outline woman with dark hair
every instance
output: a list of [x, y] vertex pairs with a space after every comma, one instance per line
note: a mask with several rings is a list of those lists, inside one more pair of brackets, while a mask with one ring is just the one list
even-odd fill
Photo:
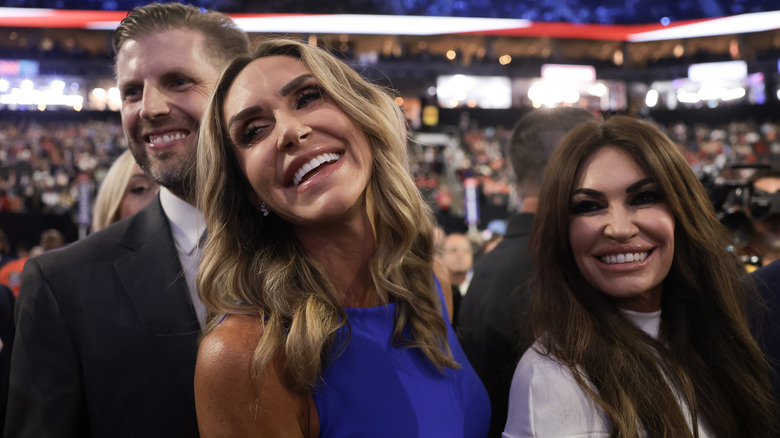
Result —
[[530, 247], [537, 261], [531, 323], [537, 342], [521, 358], [513, 378], [505, 437], [560, 436], [772, 437], [776, 432], [778, 408], [770, 392], [766, 360], [749, 331], [748, 314], [756, 297], [754, 288], [745, 286], [743, 265], [729, 250], [728, 234], [716, 217], [704, 189], [674, 143], [653, 125], [630, 117], [620, 116], [583, 123], [566, 136], [552, 157], [545, 174]]
[[198, 204], [203, 211], [209, 235], [199, 267], [198, 290], [211, 315], [196, 366], [195, 395], [201, 436], [327, 437], [332, 436], [410, 437], [485, 437], [489, 420], [489, 403], [485, 390], [464, 355], [445, 316], [442, 289], [434, 278], [433, 219], [408, 171], [405, 124], [400, 110], [386, 90], [370, 83], [327, 51], [295, 41], [279, 39], [262, 41], [252, 56], [235, 59], [220, 77], [201, 129], [197, 172]]

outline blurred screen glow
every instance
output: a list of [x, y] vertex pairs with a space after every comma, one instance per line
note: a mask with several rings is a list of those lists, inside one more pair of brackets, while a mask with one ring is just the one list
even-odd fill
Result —
[[588, 82], [592, 82], [596, 80], [596, 72], [594, 66], [583, 65], [544, 64], [541, 69], [541, 77], [546, 80], [553, 81], [561, 81]]
[[733, 81], [743, 81], [747, 78], [748, 72], [746, 61], [737, 60], [739, 61], [714, 62], [710, 63], [691, 64], [688, 69], [688, 78], [693, 81], [698, 82], [719, 82], [732, 80]]
[[437, 99], [440, 107], [453, 108], [464, 106], [492, 109], [505, 109], [510, 108], [512, 103], [511, 84], [509, 77], [493, 76], [449, 75], [437, 77]]

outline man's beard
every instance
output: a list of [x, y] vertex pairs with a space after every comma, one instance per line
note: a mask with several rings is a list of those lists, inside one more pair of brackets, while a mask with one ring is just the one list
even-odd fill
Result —
[[141, 157], [136, 155], [136, 159], [143, 170], [151, 177], [153, 181], [166, 188], [180, 198], [190, 203], [194, 203], [197, 153], [196, 148], [191, 148], [188, 152], [185, 157], [181, 158], [179, 163], [167, 162], [176, 160], [175, 154], [171, 152], [162, 152], [157, 154], [154, 163], [149, 157], [148, 152], [143, 145], [143, 152]]

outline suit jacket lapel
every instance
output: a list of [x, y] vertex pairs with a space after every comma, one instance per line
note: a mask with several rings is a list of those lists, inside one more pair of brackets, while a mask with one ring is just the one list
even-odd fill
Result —
[[195, 410], [193, 387], [195, 365], [200, 327], [192, 306], [188, 290], [179, 259], [167, 221], [158, 198], [133, 218], [134, 224], [128, 228], [123, 243], [132, 250], [132, 254], [115, 263], [115, 268], [124, 287], [140, 318], [147, 326], [162, 358], [187, 399]]

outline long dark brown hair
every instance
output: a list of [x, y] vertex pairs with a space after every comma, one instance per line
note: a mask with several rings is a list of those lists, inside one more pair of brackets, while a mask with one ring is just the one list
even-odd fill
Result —
[[[650, 436], [678, 437], [697, 436], [696, 419], [701, 418], [718, 437], [770, 437], [776, 432], [777, 406], [771, 395], [765, 358], [751, 335], [748, 323], [750, 303], [757, 299], [755, 288], [746, 284], [744, 267], [729, 250], [728, 233], [718, 220], [706, 192], [675, 144], [655, 125], [631, 117], [616, 116], [609, 119], [583, 123], [565, 137], [549, 163], [542, 186], [539, 207], [532, 232], [531, 249], [539, 267], [533, 280], [535, 293], [532, 312], [532, 324], [541, 352], [568, 367], [581, 387], [603, 409], [611, 421], [611, 436], [634, 437], [644, 428]], [[631, 323], [610, 298], [590, 285], [579, 271], [571, 251], [569, 231], [571, 194], [583, 162], [605, 145], [626, 152], [655, 182], [675, 220], [673, 265], [663, 284], [661, 328], [658, 342]], [[683, 410], [686, 405], [695, 425], [692, 432]], [[675, 388], [687, 404], [680, 405]]]

